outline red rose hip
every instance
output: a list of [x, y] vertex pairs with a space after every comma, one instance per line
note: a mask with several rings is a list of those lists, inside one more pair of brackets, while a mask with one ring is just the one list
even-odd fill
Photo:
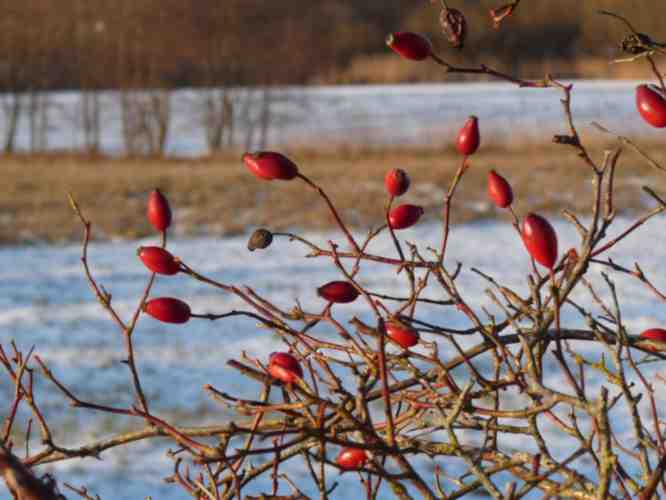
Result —
[[347, 447], [340, 452], [336, 460], [337, 463], [340, 468], [346, 470], [356, 470], [362, 468], [365, 464], [367, 462], [368, 456], [365, 450], [357, 448], [351, 448]]
[[403, 195], [408, 189], [410, 185], [410, 179], [408, 175], [404, 170], [395, 168], [388, 171], [384, 180], [386, 190], [391, 196], [396, 197]]
[[523, 241], [526, 248], [532, 258], [545, 267], [552, 269], [557, 259], [558, 246], [557, 237], [555, 231], [549, 222], [545, 218], [533, 213], [529, 213], [524, 219], [521, 232]]
[[188, 304], [178, 299], [169, 297], [163, 297], [150, 300], [146, 302], [143, 309], [145, 313], [162, 322], [179, 324], [187, 322], [191, 316], [191, 311]]
[[394, 322], [390, 322], [386, 324], [386, 330], [388, 337], [389, 337], [403, 348], [408, 348], [417, 344], [419, 339], [418, 332], [400, 323]]
[[253, 173], [256, 177], [267, 180], [290, 180], [296, 177], [298, 173], [298, 167], [290, 159], [278, 152], [266, 151], [252, 153], [245, 153], [242, 158], [243, 161], [248, 170]]
[[456, 147], [460, 154], [467, 156], [474, 154], [477, 150], [480, 144], [480, 136], [478, 122], [478, 117], [471, 115], [460, 130], [457, 137], [456, 143]]
[[644, 339], [658, 341], [666, 343], [666, 330], [659, 328], [653, 328], [643, 331], [639, 336]]
[[505, 208], [510, 206], [513, 201], [513, 195], [511, 187], [504, 177], [498, 174], [495, 170], [491, 170], [488, 175], [488, 183], [487, 188], [489, 197], [498, 208]]
[[317, 292], [319, 296], [330, 302], [339, 303], [349, 303], [354, 301], [359, 295], [358, 290], [350, 283], [346, 281], [332, 281], [318, 288]]
[[290, 384], [295, 382], [303, 377], [303, 371], [297, 359], [292, 354], [281, 352], [275, 352], [270, 355], [269, 360], [269, 364], [267, 370], [272, 377], [286, 384]]
[[404, 204], [396, 207], [391, 210], [388, 217], [390, 227], [395, 230], [407, 229], [417, 223], [424, 211], [422, 207], [416, 205]]
[[172, 213], [167, 199], [157, 188], [150, 193], [148, 203], [147, 216], [150, 223], [159, 231], [165, 231], [170, 226], [172, 219]]
[[636, 103], [639, 113], [646, 122], [655, 127], [660, 128], [666, 127], [666, 97], [661, 89], [653, 85], [645, 85], [639, 85], [636, 89]]
[[386, 39], [386, 44], [394, 51], [404, 58], [417, 61], [423, 60], [429, 57], [432, 53], [432, 46], [429, 40], [422, 35], [410, 32], [397, 32], [388, 35]]
[[174, 275], [180, 271], [180, 265], [173, 255], [163, 248], [154, 246], [146, 246], [144, 247], [140, 247], [137, 253], [139, 257], [146, 267], [152, 272], [167, 275]]

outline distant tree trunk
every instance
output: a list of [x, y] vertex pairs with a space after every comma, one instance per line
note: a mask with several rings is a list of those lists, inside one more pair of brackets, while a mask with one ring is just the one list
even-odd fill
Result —
[[203, 119], [203, 126], [205, 130], [208, 148], [210, 153], [215, 153], [221, 151], [224, 147], [229, 148], [233, 147], [234, 141], [234, 104], [231, 95], [231, 91], [223, 88], [211, 90], [207, 92], [204, 100]]
[[271, 110], [272, 94], [270, 88], [267, 87], [262, 90], [262, 96], [260, 105], [261, 107], [259, 117], [259, 140], [258, 149], [265, 149], [268, 141], [269, 128], [271, 124]]
[[3, 150], [7, 155], [15, 152], [18, 129], [20, 119], [22, 112], [22, 99], [20, 93], [16, 92], [8, 93], [3, 101], [3, 109], [5, 117], [5, 133]]
[[272, 109], [272, 105], [274, 101], [273, 91], [268, 87], [264, 87], [260, 89], [247, 89], [240, 114], [240, 118], [241, 122], [245, 128], [245, 139], [244, 146], [245, 150], [258, 149], [264, 149], [268, 143], [270, 129], [273, 124], [274, 114]]
[[76, 0], [76, 29], [75, 36], [76, 52], [78, 59], [78, 81], [80, 94], [79, 121], [82, 130], [84, 151], [89, 154], [95, 154], [100, 151], [101, 143], [101, 112], [100, 95], [96, 89], [100, 82], [96, 65], [103, 57], [100, 48], [100, 37], [104, 30], [104, 24], [96, 19], [98, 15], [88, 0]]
[[98, 91], [82, 90], [80, 94], [81, 104], [81, 122], [83, 130], [84, 144], [85, 151], [90, 154], [95, 154], [100, 151], [101, 137], [101, 127], [100, 120], [101, 116], [100, 103], [100, 97]]
[[245, 128], [245, 132], [244, 149], [247, 151], [254, 149], [256, 126], [256, 121], [253, 115], [253, 102], [255, 99], [256, 90], [251, 89], [247, 89], [244, 97], [240, 115], [241, 122]]
[[235, 122], [234, 107], [232, 99], [227, 93], [224, 94], [223, 103], [223, 113], [225, 126], [227, 131], [226, 135], [227, 139], [226, 142], [226, 146], [230, 149], [234, 147], [235, 143], [234, 133], [235, 131]]
[[203, 102], [204, 107], [203, 112], [203, 125], [206, 135], [206, 141], [210, 153], [218, 152], [222, 147], [223, 135], [223, 124], [220, 118], [221, 113], [218, 107], [218, 94], [224, 91], [215, 89], [207, 92]]
[[125, 147], [125, 153], [130, 156], [138, 155], [138, 149], [137, 145], [139, 129], [136, 117], [136, 104], [131, 91], [123, 89], [119, 93], [121, 108], [121, 122], [123, 142]]
[[171, 119], [171, 92], [167, 90], [152, 90], [148, 91], [122, 90], [120, 94], [122, 131], [126, 152], [129, 156], [140, 155], [165, 155]]
[[150, 143], [150, 154], [155, 155], [165, 155], [167, 142], [171, 119], [171, 91], [164, 89], [151, 91], [147, 99], [147, 105], [144, 109], [146, 114], [144, 121], [148, 129], [147, 131]]
[[31, 91], [28, 95], [28, 113], [30, 137], [30, 151], [34, 153], [45, 151], [48, 147], [48, 133], [49, 123], [48, 119], [49, 109], [49, 96], [44, 92], [39, 92]]

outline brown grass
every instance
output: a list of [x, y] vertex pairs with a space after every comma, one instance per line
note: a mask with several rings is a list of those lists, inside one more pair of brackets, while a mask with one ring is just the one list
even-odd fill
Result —
[[[174, 231], [182, 236], [235, 234], [263, 225], [274, 230], [290, 228], [330, 228], [332, 221], [322, 201], [301, 182], [268, 182], [257, 180], [246, 171], [237, 157], [228, 157], [192, 160], [87, 158], [74, 156], [2, 157], [0, 167], [4, 186], [0, 198], [0, 243], [73, 241], [80, 238], [81, 230], [67, 203], [67, 193], [71, 192], [94, 224], [94, 238], [137, 238], [153, 233], [145, 218], [146, 195], [155, 187], [160, 187], [168, 196], [174, 209]], [[385, 198], [382, 178], [389, 168], [400, 167], [409, 171], [413, 186], [401, 201], [422, 204], [431, 219], [439, 217], [445, 189], [461, 159], [455, 152], [403, 151], [392, 152], [339, 152], [333, 156], [299, 151], [290, 154], [305, 174], [326, 189], [346, 221], [352, 226], [364, 228], [381, 223]], [[515, 207], [520, 214], [531, 210], [551, 212], [566, 208], [582, 213], [589, 213], [590, 176], [588, 169], [576, 156], [574, 151], [562, 146], [547, 145], [521, 150], [484, 149], [476, 154], [455, 198], [454, 223], [476, 218], [505, 216], [488, 203], [485, 192], [487, 172], [494, 167], [512, 183], [516, 197]], [[626, 150], [618, 168], [616, 201], [619, 209], [640, 209], [645, 200], [640, 191], [640, 185], [649, 185], [664, 192], [666, 182], [636, 155]], [[659, 161], [666, 163], [665, 154], [654, 147], [648, 150]], [[600, 149], [593, 152], [598, 159], [603, 154]]]

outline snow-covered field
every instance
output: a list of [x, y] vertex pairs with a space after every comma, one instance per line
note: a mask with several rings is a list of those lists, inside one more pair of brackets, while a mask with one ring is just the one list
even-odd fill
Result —
[[[297, 147], [320, 148], [401, 146], [440, 147], [446, 146], [465, 118], [473, 113], [480, 117], [484, 146], [550, 142], [553, 134], [565, 132], [559, 89], [517, 88], [514, 84], [486, 83], [309, 87], [272, 88], [269, 107], [271, 122], [264, 144], [279, 148]], [[659, 131], [645, 125], [635, 111], [635, 81], [576, 81], [574, 85], [572, 108], [581, 132], [588, 132], [590, 121], [598, 121], [620, 133], [631, 136], [639, 134], [643, 140], [660, 138]], [[210, 90], [175, 90], [170, 97], [171, 124], [167, 136], [166, 153], [175, 156], [199, 156], [208, 153], [205, 124], [210, 105], [207, 101]], [[48, 105], [46, 150], [81, 150], [84, 142], [81, 96], [78, 92], [56, 92], [45, 94]], [[100, 92], [99, 96], [102, 128], [101, 149], [104, 153], [121, 154], [127, 152], [123, 140], [122, 109], [118, 92]], [[246, 150], [260, 146], [259, 133], [249, 134], [249, 123], [256, 122], [264, 111], [261, 101], [263, 94], [257, 90], [247, 102], [243, 100], [246, 90], [233, 90], [241, 99], [234, 112], [237, 116], [236, 147]], [[30, 145], [30, 123], [24, 116], [19, 124], [17, 148], [27, 150]], [[9, 125], [0, 112], [0, 134]]]
[[[5, 348], [13, 338], [24, 351], [33, 346], [53, 371], [82, 398], [129, 404], [129, 380], [126, 367], [121, 362], [124, 352], [121, 336], [100, 306], [94, 300], [79, 263], [79, 245], [60, 247], [7, 247], [0, 250], [0, 341]], [[238, 377], [225, 363], [243, 351], [263, 359], [280, 347], [280, 341], [248, 319], [232, 319], [221, 322], [192, 321], [186, 326], [169, 326], [143, 316], [136, 334], [136, 357], [153, 410], [180, 423], [190, 422], [202, 414], [207, 422], [224, 421], [228, 415], [203, 395], [202, 385], [208, 382], [228, 393], [251, 395], [258, 387]], [[306, 309], [323, 305], [314, 288], [340, 275], [327, 259], [304, 259], [306, 248], [279, 238], [268, 251], [248, 253], [245, 236], [236, 238], [172, 241], [169, 248], [195, 269], [223, 282], [248, 285], [275, 303], [289, 308], [297, 298]], [[163, 486], [158, 479], [171, 474], [171, 463], [166, 457], [164, 443], [133, 445], [124, 450], [104, 452], [102, 462], [92, 459], [76, 460], [41, 469], [54, 472], [59, 480], [85, 485], [105, 499], [140, 499], [151, 493], [154, 499], [166, 500], [186, 498], [179, 488]], [[453, 227], [447, 259], [465, 263], [458, 284], [471, 307], [492, 306], [483, 292], [487, 284], [469, 269], [474, 266], [525, 293], [528, 257], [508, 222], [480, 222]], [[123, 316], [128, 317], [140, 295], [148, 275], [134, 253], [143, 241], [91, 244], [89, 256], [94, 274], [113, 296], [113, 302]], [[68, 408], [60, 394], [47, 384], [39, 382], [36, 395], [51, 419], [63, 423], [58, 436], [68, 445], [132, 425], [121, 417], [114, 424], [102, 416]], [[662, 216], [650, 222], [611, 254], [618, 262], [630, 266], [637, 259], [658, 288], [666, 288], [662, 259], [666, 258], [666, 220]], [[666, 309], [634, 280], [612, 274], [617, 282], [624, 320], [632, 335], [650, 326], [666, 325]], [[173, 295], [187, 300], [195, 312], [225, 312], [241, 306], [238, 300], [181, 276], [159, 278], [152, 295]], [[404, 290], [405, 283], [389, 267], [365, 264], [359, 277], [364, 285], [377, 292]], [[423, 225], [399, 233], [403, 239], [436, 246], [441, 229], [434, 225]], [[424, 311], [422, 318], [455, 328], [468, 326], [466, 317], [452, 309], [445, 312]], [[577, 235], [569, 224], [555, 220], [562, 250], [578, 244]], [[361, 302], [336, 308], [343, 318], [366, 315]], [[560, 436], [552, 444], [561, 457], [573, 451], [571, 441]], [[394, 254], [389, 238], [381, 238], [369, 250], [390, 255]], [[323, 244], [332, 238], [345, 246], [339, 234], [307, 234], [312, 240]], [[598, 359], [600, 347], [581, 345], [575, 347], [592, 359]], [[582, 325], [569, 309], [564, 309], [563, 325]], [[627, 226], [630, 220], [619, 218], [611, 237]], [[0, 385], [1, 400], [12, 397], [4, 380]], [[337, 496], [354, 495], [348, 483], [337, 491]], [[585, 292], [575, 296], [582, 303], [594, 308]], [[612, 421], [620, 437], [625, 433], [624, 422]], [[593, 268], [590, 273], [600, 284], [599, 269]], [[588, 381], [592, 395], [600, 381]], [[555, 375], [546, 384], [561, 383]], [[0, 487], [0, 498], [7, 492]]]
[[[479, 115], [485, 145], [548, 141], [553, 134], [563, 132], [562, 110], [556, 89], [519, 89], [508, 84], [463, 84], [298, 88], [280, 89], [281, 95], [292, 93], [293, 99], [275, 101], [273, 111], [282, 121], [269, 131], [268, 143], [274, 147], [411, 145], [439, 147], [446, 144], [468, 114]], [[123, 405], [132, 403], [122, 338], [105, 312], [94, 300], [81, 268], [79, 245], [60, 247], [7, 247], [0, 249], [0, 342], [6, 349], [12, 339], [26, 352], [32, 345], [58, 377], [81, 398]], [[229, 319], [221, 322], [191, 321], [186, 327], [165, 325], [144, 316], [135, 337], [138, 366], [153, 410], [178, 424], [225, 421], [230, 415], [203, 395], [202, 386], [209, 383], [226, 392], [247, 396], [255, 393], [257, 386], [237, 376], [225, 363], [242, 352], [264, 359], [281, 345], [279, 340], [247, 319]], [[170, 249], [196, 270], [225, 283], [248, 285], [271, 301], [288, 309], [298, 299], [306, 310], [323, 305], [315, 292], [316, 287], [340, 276], [327, 259], [304, 259], [305, 247], [281, 239], [265, 252], [248, 253], [245, 237], [223, 239], [172, 240]], [[152, 494], [154, 499], [169, 500], [187, 497], [178, 488], [167, 487], [159, 481], [173, 471], [163, 442], [142, 443], [104, 453], [101, 460], [75, 460], [40, 469], [54, 472], [59, 480], [85, 485], [105, 499], [137, 499]], [[494, 309], [484, 292], [487, 283], [469, 269], [475, 266], [524, 294], [529, 269], [527, 255], [508, 222], [481, 222], [453, 227], [447, 259], [465, 263], [458, 284], [471, 307]], [[594, 119], [625, 135], [641, 134], [643, 139], [658, 138], [660, 132], [643, 125], [634, 109], [634, 82], [576, 82], [573, 97], [574, 118], [583, 133]], [[124, 318], [132, 314], [148, 275], [134, 254], [143, 241], [125, 241], [90, 245], [89, 259], [95, 275], [112, 295], [114, 305]], [[70, 409], [54, 388], [37, 377], [36, 396], [50, 419], [58, 424], [56, 441], [69, 446], [133, 427], [133, 421]], [[172, 95], [173, 124], [168, 135], [168, 154], [193, 157], [207, 152], [202, 117], [203, 91], [183, 90]], [[658, 288], [666, 289], [666, 278], [661, 271], [666, 252], [665, 218], [651, 221], [609, 255], [630, 268], [636, 259]], [[666, 309], [635, 280], [612, 274], [618, 285], [624, 321], [632, 335], [652, 326], [666, 326]], [[152, 295], [172, 295], [185, 299], [195, 312], [224, 312], [243, 307], [239, 300], [181, 276], [158, 279]], [[78, 93], [51, 93], [49, 149], [79, 149], [82, 143]], [[123, 153], [120, 112], [117, 93], [102, 93], [103, 151]], [[360, 277], [362, 283], [377, 293], [404, 290], [404, 280], [382, 265], [364, 264]], [[452, 308], [443, 312], [430, 309], [421, 311], [422, 319], [457, 328], [469, 326], [466, 317]], [[403, 239], [436, 246], [441, 229], [437, 225], [421, 225], [399, 234]], [[578, 245], [578, 238], [571, 225], [555, 220], [562, 250]], [[342, 320], [367, 314], [360, 302], [336, 308]], [[571, 453], [572, 442], [560, 435], [552, 443], [560, 457]], [[387, 237], [373, 243], [371, 252], [393, 255], [394, 251]], [[595, 361], [600, 357], [599, 347], [584, 343], [574, 347]], [[20, 123], [19, 148], [29, 147], [28, 123]], [[344, 244], [338, 233], [306, 235], [321, 244], [332, 238]], [[583, 326], [570, 309], [563, 310], [563, 325]], [[11, 389], [0, 376], [0, 399], [11, 398]], [[627, 431], [625, 420], [612, 421], [619, 438]], [[355, 495], [345, 478], [337, 496]], [[589, 296], [581, 292], [574, 298], [594, 310]], [[611, 237], [629, 224], [629, 219], [618, 219]], [[555, 386], [562, 383], [555, 369], [547, 384]], [[602, 381], [590, 378], [587, 386], [592, 394]], [[600, 284], [599, 269], [591, 268], [591, 275]], [[645, 372], [652, 376], [660, 366], [653, 365]], [[0, 484], [0, 498], [8, 495]]]

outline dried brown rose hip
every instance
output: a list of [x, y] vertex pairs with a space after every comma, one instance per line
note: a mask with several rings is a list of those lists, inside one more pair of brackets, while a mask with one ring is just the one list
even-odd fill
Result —
[[290, 384], [295, 382], [303, 377], [303, 371], [297, 359], [292, 354], [281, 352], [275, 352], [270, 355], [269, 360], [269, 364], [267, 370], [272, 377], [286, 384]]
[[408, 189], [410, 185], [410, 179], [407, 173], [403, 169], [396, 168], [388, 171], [384, 179], [386, 191], [392, 196], [397, 197], [403, 195]]
[[394, 51], [403, 57], [411, 60], [420, 61], [429, 57], [432, 53], [432, 47], [430, 41], [422, 35], [410, 32], [397, 32], [388, 35], [386, 39], [386, 44]]
[[395, 230], [407, 229], [417, 223], [424, 211], [422, 207], [416, 205], [404, 204], [396, 207], [391, 210], [388, 217], [390, 227]]
[[174, 275], [180, 271], [180, 264], [171, 253], [161, 247], [151, 246], [146, 246], [144, 247], [140, 247], [137, 254], [146, 267], [153, 272], [166, 275]]
[[319, 296], [330, 302], [339, 303], [349, 303], [354, 301], [359, 295], [358, 290], [350, 283], [346, 281], [332, 281], [318, 288], [317, 292]]
[[367, 461], [368, 457], [365, 450], [357, 448], [351, 448], [347, 447], [340, 452], [336, 460], [339, 467], [344, 470], [356, 470], [362, 468]]
[[165, 231], [170, 226], [172, 219], [172, 213], [167, 199], [157, 188], [150, 193], [148, 203], [147, 216], [150, 223], [159, 231]]
[[554, 229], [546, 219], [539, 215], [530, 212], [524, 219], [521, 232], [523, 241], [530, 255], [539, 263], [545, 267], [552, 269], [557, 259], [558, 247], [557, 237]]
[[472, 115], [468, 119], [460, 130], [456, 142], [457, 149], [462, 155], [467, 156], [474, 154], [478, 149], [480, 142], [480, 136], [477, 117]]
[[298, 175], [298, 167], [290, 159], [278, 152], [266, 151], [252, 153], [245, 153], [242, 158], [245, 165], [254, 175], [262, 179], [269, 180], [290, 180], [294, 178]]
[[459, 10], [450, 8], [444, 8], [440, 14], [440, 25], [444, 34], [451, 45], [455, 48], [462, 49], [467, 35], [467, 25], [465, 17]]
[[650, 36], [643, 33], [630, 33], [625, 36], [620, 43], [620, 47], [623, 51], [633, 55], [636, 55], [644, 53], [650, 50], [655, 44], [654, 40], [652, 40]]
[[248, 250], [253, 251], [257, 249], [264, 249], [270, 246], [273, 240], [273, 234], [268, 230], [264, 228], [261, 228], [254, 231], [250, 237], [247, 246]]
[[505, 208], [510, 206], [513, 201], [513, 195], [511, 187], [507, 180], [494, 170], [491, 170], [488, 175], [488, 183], [487, 188], [489, 197], [498, 208]]
[[512, 14], [515, 9], [515, 3], [506, 4], [494, 9], [490, 9], [489, 14], [493, 23], [494, 29], [499, 29], [504, 19], [512, 15]]
[[169, 297], [162, 297], [150, 300], [146, 302], [143, 308], [144, 312], [156, 319], [163, 322], [179, 324], [187, 322], [191, 316], [191, 311], [188, 304], [178, 299]]

